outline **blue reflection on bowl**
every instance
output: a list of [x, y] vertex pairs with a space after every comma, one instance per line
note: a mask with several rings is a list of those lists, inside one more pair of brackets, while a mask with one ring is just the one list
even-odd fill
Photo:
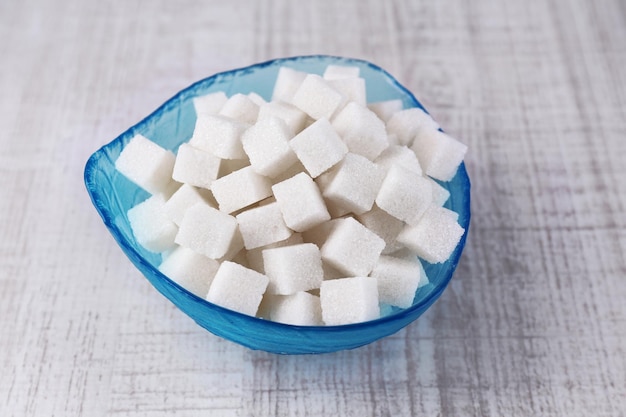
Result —
[[114, 164], [121, 151], [133, 136], [140, 133], [162, 146], [175, 152], [180, 144], [189, 140], [192, 134], [196, 117], [192, 101], [193, 97], [223, 90], [228, 95], [256, 92], [269, 101], [279, 67], [286, 66], [302, 71], [321, 74], [328, 64], [358, 66], [367, 86], [367, 101], [372, 102], [400, 98], [406, 107], [423, 107], [410, 92], [384, 70], [366, 61], [332, 56], [304, 56], [273, 60], [248, 67], [217, 74], [196, 83], [178, 93], [146, 118], [94, 153], [87, 162], [84, 174], [85, 183], [93, 203], [110, 232], [131, 261], [152, 284], [155, 288], [204, 328], [217, 335], [253, 349], [285, 354], [324, 353], [359, 347], [396, 332], [418, 318], [442, 293], [452, 277], [464, 247], [470, 220], [470, 182], [463, 163], [452, 181], [441, 184], [450, 191], [451, 196], [445, 206], [459, 213], [459, 224], [467, 231], [447, 263], [433, 265], [423, 262], [431, 284], [418, 289], [412, 307], [402, 310], [397, 308], [389, 315], [373, 321], [350, 325], [310, 327], [281, 324], [252, 317], [228, 310], [208, 302], [188, 292], [158, 271], [161, 256], [147, 251], [137, 243], [131, 231], [126, 213], [128, 209], [149, 196], [116, 171]]

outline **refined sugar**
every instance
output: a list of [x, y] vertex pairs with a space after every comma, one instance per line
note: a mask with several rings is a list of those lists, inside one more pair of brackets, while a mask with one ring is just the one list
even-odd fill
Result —
[[292, 233], [283, 220], [282, 214], [276, 202], [247, 210], [237, 215], [236, 217], [244, 242], [245, 248], [249, 250], [287, 239]]
[[256, 314], [269, 281], [268, 277], [255, 271], [233, 262], [225, 261], [220, 266], [212, 282], [207, 295], [206, 300], [217, 305], [252, 316]]
[[219, 172], [218, 173], [218, 178], [223, 177], [231, 173], [239, 170], [245, 167], [250, 166], [250, 162], [247, 156], [243, 159], [222, 159]]
[[451, 215], [443, 211], [444, 209], [435, 205], [431, 205], [421, 218], [417, 224], [412, 226], [408, 225], [404, 228], [398, 236], [398, 241], [413, 251], [421, 258], [431, 263], [441, 263], [446, 261], [450, 256], [456, 247], [464, 233], [464, 229], [455, 221]]
[[388, 304], [402, 308], [407, 308], [411, 306], [417, 289], [420, 283], [421, 277], [421, 265], [417, 257], [412, 261], [382, 255], [369, 276], [376, 278], [378, 286], [379, 301]]
[[345, 278], [346, 274], [338, 270], [330, 265], [326, 262], [322, 261], [322, 266], [324, 274], [324, 280], [328, 280], [341, 278]]
[[332, 219], [322, 223], [302, 233], [303, 240], [308, 243], [312, 243], [316, 244], [320, 248], [321, 248], [333, 229], [337, 226], [341, 219]]
[[453, 178], [467, 151], [467, 146], [446, 134], [431, 128], [420, 129], [411, 148], [418, 158], [425, 173], [431, 177], [443, 181], [448, 181]]
[[177, 225], [180, 226], [186, 210], [197, 203], [203, 203], [211, 205], [207, 200], [197, 189], [192, 186], [187, 184], [183, 184], [167, 201], [164, 206], [166, 216]]
[[266, 104], [267, 104], [267, 102], [263, 97], [258, 94], [254, 92], [250, 92], [247, 96], [251, 99], [250, 100], [258, 106], [260, 106]]
[[322, 77], [326, 80], [333, 80], [359, 77], [360, 73], [360, 67], [352, 66], [328, 65], [325, 70]]
[[[241, 253], [244, 249], [245, 251], [243, 238], [240, 231], [238, 227], [237, 227], [233, 235], [233, 238], [224, 255], [217, 259], [218, 262], [228, 261], [232, 261], [244, 265], [245, 262], [239, 262], [242, 260]], [[238, 257], [239, 261], [236, 260]]]
[[302, 232], [330, 219], [330, 216], [327, 210], [320, 192], [317, 186], [311, 178], [305, 173], [299, 173], [293, 177], [272, 186], [272, 190], [285, 222], [288, 227], [298, 232]]
[[427, 177], [431, 183], [433, 199], [433, 204], [440, 206], [443, 206], [450, 197], [450, 192], [436, 181], [428, 177]]
[[[329, 213], [332, 218], [338, 218], [350, 213], [350, 209], [346, 208], [327, 198], [324, 198], [324, 202]], [[325, 189], [331, 182], [337, 170], [331, 169], [318, 176], [315, 181], [323, 195]]]
[[383, 210], [395, 217], [409, 224], [415, 224], [423, 214], [432, 202], [432, 187], [430, 181], [426, 178], [400, 166], [392, 166], [387, 173], [376, 198], [376, 204]]
[[178, 149], [175, 163], [172, 174], [172, 178], [179, 182], [203, 188], [209, 189], [213, 181], [217, 178], [220, 166], [221, 159], [208, 152], [196, 148], [186, 143], [182, 143]]
[[289, 145], [289, 141], [292, 137], [289, 129], [283, 120], [273, 117], [269, 117], [260, 120], [254, 125], [244, 132], [241, 139], [245, 152], [249, 156], [251, 165], [253, 170], [258, 173], [270, 177], [274, 177], [284, 171], [299, 160]]
[[283, 120], [287, 125], [291, 132], [292, 136], [300, 132], [305, 126], [308, 116], [298, 108], [286, 102], [270, 102], [260, 106], [257, 120], [259, 121], [267, 118], [276, 117]]
[[372, 270], [385, 246], [385, 241], [354, 219], [349, 217], [344, 219], [339, 219], [321, 248], [321, 253], [323, 260], [333, 267], [349, 276], [367, 276]]
[[213, 115], [218, 114], [228, 99], [225, 93], [221, 91], [220, 91], [193, 98], [193, 102], [195, 110], [197, 115], [203, 114], [208, 115]]
[[348, 149], [327, 119], [319, 119], [290, 140], [290, 145], [295, 152], [298, 158], [302, 163], [311, 177], [315, 178], [339, 162], [348, 151]]
[[280, 67], [274, 87], [272, 97], [272, 101], [283, 101], [289, 103], [292, 101], [294, 95], [304, 80], [307, 75], [307, 73], [299, 71], [286, 67]]
[[431, 116], [419, 108], [409, 108], [395, 113], [387, 122], [386, 126], [388, 133], [397, 135], [398, 140], [401, 145], [411, 146], [415, 136], [421, 128], [439, 129], [439, 125], [433, 120]]
[[267, 289], [268, 293], [286, 295], [295, 293], [299, 291], [305, 291], [320, 287], [323, 277], [322, 262], [319, 248], [315, 245], [310, 243], [304, 243], [295, 245], [266, 249], [262, 251], [264, 270], [270, 281]]
[[366, 105], [366, 93], [365, 80], [357, 77], [355, 78], [348, 78], [329, 80], [327, 82], [329, 86], [330, 86], [340, 93], [344, 98], [342, 103], [337, 107], [340, 109], [348, 102], [354, 102], [360, 106], [365, 107]]
[[[175, 243], [193, 250], [198, 253], [213, 259], [218, 259], [227, 254], [232, 247], [233, 240], [238, 233], [237, 226], [237, 222], [235, 218], [216, 209], [204, 203], [197, 203], [186, 211], [175, 239]], [[232, 254], [234, 255], [239, 249]]]
[[192, 137], [189, 142], [190, 145], [224, 159], [243, 159], [247, 158], [240, 140], [242, 134], [250, 125], [224, 116], [216, 115], [199, 115], [196, 121], [195, 128]]
[[371, 103], [367, 105], [369, 109], [373, 111], [382, 121], [386, 122], [396, 113], [403, 109], [403, 105], [402, 100], [398, 99], [389, 100]]
[[323, 325], [322, 319], [320, 298], [306, 292], [300, 291], [290, 295], [276, 295], [272, 296], [269, 317], [272, 321], [288, 324], [302, 326], [316, 326]]
[[414, 152], [406, 146], [396, 145], [391, 145], [381, 153], [379, 157], [375, 159], [375, 163], [387, 172], [392, 166], [397, 165], [401, 166], [416, 173], [417, 174], [422, 175], [422, 170], [418, 160]]
[[163, 260], [158, 269], [165, 275], [189, 291], [201, 298], [205, 298], [208, 292], [211, 283], [220, 264], [214, 260], [199, 254], [185, 247], [179, 246]]
[[235, 211], [267, 198], [271, 195], [271, 183], [268, 178], [258, 174], [249, 166], [229, 174], [214, 181], [211, 188], [213, 194], [219, 205], [220, 210], [227, 213], [231, 213]]
[[284, 240], [253, 249], [247, 251], [246, 256], [247, 261], [249, 267], [261, 273], [265, 273], [264, 268], [262, 252], [263, 250], [268, 249], [299, 244], [304, 243], [301, 233], [293, 233], [290, 237]]
[[133, 234], [140, 245], [151, 252], [162, 252], [171, 249], [175, 246], [174, 239], [178, 230], [177, 226], [167, 217], [165, 210], [165, 199], [161, 194], [156, 194], [128, 210], [127, 215]]
[[384, 171], [375, 164], [366, 158], [356, 154], [348, 153], [342, 161], [333, 169], [334, 173], [330, 181], [323, 191], [323, 196], [328, 199], [356, 214], [361, 214], [371, 209], [373, 205], [384, 178]]
[[132, 182], [152, 194], [157, 194], [167, 191], [170, 186], [172, 181], [171, 177], [175, 161], [175, 157], [173, 153], [163, 148], [138, 133], [129, 141], [120, 154], [115, 163], [116, 169]]
[[306, 173], [306, 170], [302, 164], [298, 159], [297, 161], [288, 168], [275, 177], [271, 179], [274, 185], [292, 177], [300, 173]]
[[398, 235], [404, 227], [405, 223], [384, 211], [375, 204], [370, 211], [357, 216], [358, 221], [384, 240], [386, 245], [382, 253], [385, 254], [393, 252], [397, 250], [401, 247], [396, 241]]
[[342, 325], [362, 322], [377, 319], [380, 315], [377, 282], [375, 278], [358, 276], [360, 277], [353, 277], [330, 280], [323, 282], [320, 289], [320, 297], [323, 321], [327, 325]]
[[308, 74], [293, 96], [292, 103], [311, 117], [316, 120], [323, 118], [330, 119], [340, 105], [344, 100], [344, 96], [332, 87], [323, 79], [318, 75], [312, 74]]
[[253, 124], [256, 122], [259, 110], [259, 105], [257, 104], [248, 96], [239, 93], [230, 97], [220, 110], [219, 115], [233, 119], [248, 124]]
[[387, 135], [384, 124], [372, 111], [353, 102], [350, 102], [336, 115], [332, 122], [333, 127], [343, 140], [347, 146], [350, 152], [361, 155], [373, 161], [387, 148], [388, 144]]

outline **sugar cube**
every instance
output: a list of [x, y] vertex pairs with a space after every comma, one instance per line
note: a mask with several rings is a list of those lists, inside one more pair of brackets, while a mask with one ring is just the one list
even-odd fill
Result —
[[356, 217], [358, 221], [384, 240], [386, 245], [382, 253], [385, 254], [393, 252], [399, 249], [400, 245], [396, 241], [398, 235], [404, 227], [405, 223], [384, 211], [376, 205], [374, 205], [371, 210], [357, 216]]
[[208, 152], [195, 148], [187, 143], [184, 143], [179, 146], [172, 174], [172, 178], [179, 182], [203, 188], [209, 189], [213, 181], [217, 178], [220, 166], [221, 159]]
[[348, 149], [327, 119], [322, 118], [312, 124], [297, 135], [290, 141], [290, 145], [295, 152], [298, 158], [302, 163], [311, 177], [315, 178], [339, 162], [348, 151]]
[[374, 112], [382, 121], [386, 122], [390, 119], [393, 114], [402, 110], [403, 106], [402, 100], [398, 99], [393, 99], [391, 100], [381, 101], [367, 104], [368, 108]]
[[449, 181], [453, 178], [467, 151], [467, 146], [446, 134], [434, 129], [430, 129], [426, 128], [419, 131], [412, 146], [412, 149], [418, 158], [425, 173], [431, 177], [443, 181]]
[[327, 325], [342, 325], [362, 322], [376, 319], [380, 317], [379, 302], [377, 282], [375, 278], [358, 276], [325, 281], [322, 284], [320, 290], [320, 298], [323, 322]]
[[211, 188], [213, 194], [219, 205], [220, 210], [227, 213], [231, 213], [245, 207], [262, 200], [268, 197], [272, 194], [271, 189], [271, 183], [268, 178], [258, 174], [253, 170], [251, 165], [229, 174], [214, 181]]
[[270, 281], [267, 290], [270, 294], [279, 294], [284, 295], [293, 294], [299, 291], [305, 291], [320, 287], [323, 279], [322, 261], [319, 248], [315, 245], [310, 243], [304, 243], [295, 245], [266, 249], [262, 251], [264, 270]]
[[140, 187], [152, 194], [157, 194], [167, 191], [171, 184], [172, 180], [171, 176], [175, 161], [175, 157], [173, 153], [163, 148], [140, 134], [136, 134], [126, 145], [115, 162], [115, 168], [127, 178]]
[[251, 165], [253, 170], [258, 173], [270, 177], [274, 177], [287, 169], [299, 160], [289, 145], [289, 141], [292, 137], [290, 131], [285, 122], [281, 119], [273, 117], [268, 117], [258, 121], [257, 123], [244, 132], [241, 139], [245, 152], [249, 156]]
[[140, 245], [151, 252], [163, 252], [174, 247], [174, 238], [178, 230], [177, 226], [167, 217], [164, 206], [166, 201], [163, 195], [157, 194], [152, 196], [128, 210], [127, 215], [133, 234]]
[[376, 278], [378, 286], [379, 301], [385, 303], [402, 308], [407, 308], [411, 306], [417, 289], [420, 283], [421, 277], [421, 264], [417, 258], [411, 261], [382, 255], [369, 276]]
[[322, 196], [317, 186], [311, 178], [305, 173], [299, 173], [293, 177], [272, 186], [272, 190], [285, 222], [288, 227], [298, 232], [307, 230], [325, 221], [330, 220], [330, 216], [323, 201]]
[[421, 258], [431, 263], [441, 263], [446, 261], [450, 256], [459, 242], [465, 231], [455, 220], [440, 207], [431, 205], [426, 211], [417, 224], [413, 225], [408, 225], [402, 230], [398, 236], [398, 241], [413, 251]]
[[206, 300], [217, 305], [252, 316], [256, 314], [269, 281], [268, 277], [255, 271], [233, 262], [225, 261], [220, 266], [212, 282], [207, 295]]
[[308, 74], [293, 96], [292, 103], [311, 117], [316, 120], [323, 118], [330, 119], [340, 105], [344, 100], [344, 96], [332, 87], [322, 78], [318, 75], [312, 74]]
[[307, 73], [299, 71], [286, 67], [280, 67], [277, 76], [273, 91], [272, 98], [273, 101], [283, 101], [289, 103], [292, 101], [294, 95], [304, 80], [307, 75]]
[[419, 108], [415, 107], [399, 111], [393, 114], [386, 124], [388, 133], [397, 135], [398, 140], [401, 145], [411, 146], [415, 136], [421, 128], [430, 128], [431, 130], [435, 130], [439, 128], [439, 125], [433, 120], [431, 116]]
[[236, 217], [244, 242], [245, 248], [249, 250], [287, 239], [293, 232], [286, 226], [281, 212], [276, 202], [268, 204], [247, 210], [237, 215]]
[[340, 219], [332, 219], [322, 223], [314, 227], [313, 227], [302, 233], [303, 240], [308, 243], [312, 243], [316, 244], [320, 248], [321, 248], [333, 229], [337, 226]]
[[202, 114], [197, 117], [193, 135], [188, 143], [198, 149], [203, 150], [223, 159], [243, 159], [247, 158], [240, 140], [242, 134], [249, 126], [249, 124], [223, 116], [217, 115], [204, 115]]
[[291, 236], [284, 240], [276, 242], [260, 247], [248, 250], [247, 249], [246, 255], [247, 263], [250, 268], [255, 270], [261, 273], [265, 273], [264, 268], [262, 252], [263, 250], [268, 249], [279, 247], [294, 245], [304, 243], [301, 233], [293, 233]]
[[324, 197], [347, 209], [356, 214], [361, 214], [371, 209], [378, 193], [384, 178], [384, 171], [375, 164], [363, 156], [351, 153], [348, 153], [344, 158], [333, 170], [333, 175], [323, 192]]
[[300, 132], [305, 126], [308, 116], [298, 108], [286, 102], [270, 102], [260, 106], [257, 120], [259, 121], [267, 118], [276, 117], [284, 121], [288, 127], [292, 136]]
[[258, 106], [260, 106], [266, 104], [267, 104], [267, 102], [263, 97], [258, 94], [254, 92], [251, 92], [247, 95], [250, 100]]
[[373, 161], [387, 148], [388, 144], [387, 135], [384, 124], [372, 111], [353, 102], [350, 102], [336, 115], [332, 122], [333, 127], [346, 144], [350, 152], [361, 155]]
[[378, 166], [382, 168], [387, 172], [393, 165], [399, 165], [420, 175], [422, 174], [422, 170], [418, 160], [414, 152], [406, 146], [398, 145], [391, 145], [380, 154], [374, 161]]
[[204, 203], [197, 203], [186, 211], [175, 239], [175, 242], [182, 246], [187, 247], [198, 253], [213, 259], [218, 259], [224, 256], [232, 247], [233, 240], [238, 232], [237, 228], [238, 226], [235, 218], [216, 209]]
[[356, 77], [352, 78], [346, 78], [330, 80], [327, 81], [328, 85], [340, 93], [343, 97], [343, 101], [338, 107], [340, 110], [347, 102], [354, 102], [358, 105], [364, 107], [366, 106], [366, 92], [365, 81], [363, 78]]
[[328, 65], [325, 70], [322, 77], [326, 80], [332, 80], [350, 78], [354, 78], [359, 77], [360, 73], [359, 67], [353, 66]]
[[321, 248], [321, 253], [323, 260], [338, 270], [350, 276], [367, 276], [372, 270], [385, 246], [385, 241], [357, 221], [353, 218], [349, 218], [339, 219]]
[[186, 210], [197, 203], [203, 203], [211, 205], [207, 199], [195, 188], [192, 186], [187, 184], [183, 184], [166, 202], [164, 206], [166, 216], [177, 225], [180, 226]]
[[443, 206], [450, 197], [450, 192], [436, 181], [428, 177], [425, 177], [430, 180], [432, 188], [433, 198], [433, 204], [440, 206]]
[[207, 115], [211, 115], [218, 114], [228, 99], [226, 95], [222, 90], [217, 92], [211, 93], [201, 96], [193, 98], [193, 104], [197, 115], [203, 114]]
[[318, 326], [323, 324], [322, 319], [320, 298], [304, 291], [300, 291], [290, 295], [274, 295], [272, 298], [272, 304], [270, 308], [269, 316], [271, 320], [282, 323], [301, 326]]
[[219, 115], [227, 117], [248, 124], [253, 124], [256, 122], [259, 110], [259, 105], [257, 104], [248, 96], [239, 93], [232, 95], [223, 106], [219, 113]]
[[387, 173], [376, 198], [376, 204], [383, 210], [395, 217], [409, 224], [415, 224], [423, 214], [432, 202], [432, 187], [430, 181], [422, 176], [400, 166], [392, 166]]
[[205, 298], [211, 283], [219, 266], [219, 262], [199, 254], [185, 247], [179, 246], [166, 257], [160, 265], [158, 269], [165, 275], [189, 291], [201, 298]]

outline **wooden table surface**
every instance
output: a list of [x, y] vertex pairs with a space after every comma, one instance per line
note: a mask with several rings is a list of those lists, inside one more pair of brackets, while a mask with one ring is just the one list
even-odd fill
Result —
[[[319, 416], [625, 416], [626, 410], [626, 3], [622, 0], [576, 1], [266, 1], [27, 1], [0, 1], [0, 401], [0, 416]], [[93, 208], [83, 185], [83, 167], [90, 154], [144, 117], [179, 90], [213, 73], [277, 57], [320, 53], [363, 58], [382, 66], [412, 90], [447, 131], [471, 147], [465, 162], [473, 184], [472, 223], [466, 248], [453, 282], [436, 304], [417, 321], [391, 337], [356, 350], [318, 356], [281, 356], [249, 350], [205, 332], [151, 287], [120, 251]]]

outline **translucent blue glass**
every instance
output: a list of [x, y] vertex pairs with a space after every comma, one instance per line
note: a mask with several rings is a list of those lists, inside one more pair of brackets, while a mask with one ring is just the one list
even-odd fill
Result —
[[228, 94], [256, 92], [269, 101], [279, 67], [286, 66], [306, 72], [322, 74], [326, 66], [330, 64], [358, 66], [367, 85], [368, 102], [400, 98], [406, 107], [422, 107], [413, 95], [384, 70], [366, 61], [330, 56], [305, 56], [275, 60], [214, 75], [198, 82], [178, 93], [146, 118], [94, 153], [87, 162], [84, 174], [85, 183], [93, 203], [110, 232], [126, 255], [151, 283], [160, 292], [202, 327], [217, 335], [253, 349], [285, 354], [321, 353], [355, 348], [367, 344], [398, 331], [419, 317], [442, 293], [451, 279], [464, 247], [470, 220], [470, 182], [463, 164], [452, 181], [441, 184], [452, 194], [445, 206], [459, 213], [459, 223], [467, 231], [449, 260], [442, 264], [433, 265], [423, 262], [431, 284], [419, 289], [410, 308], [393, 310], [391, 314], [373, 321], [353, 325], [309, 327], [288, 325], [272, 322], [231, 311], [210, 303], [190, 293], [159, 272], [157, 268], [161, 260], [160, 255], [150, 253], [138, 245], [131, 231], [126, 213], [129, 208], [145, 199], [148, 195], [117, 172], [114, 164], [121, 151], [131, 138], [138, 133], [175, 152], [180, 144], [190, 139], [196, 119], [192, 97], [222, 90]]

